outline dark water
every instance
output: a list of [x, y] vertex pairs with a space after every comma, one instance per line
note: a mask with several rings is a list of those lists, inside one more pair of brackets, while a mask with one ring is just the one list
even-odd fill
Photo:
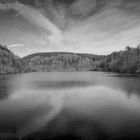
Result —
[[140, 139], [140, 97], [139, 99], [140, 91], [140, 77], [129, 75], [120, 75], [112, 73], [92, 72], [69, 72], [67, 73], [34, 73], [19, 75], [0, 75], [0, 139], [34, 139], [32, 140], [56, 139], [65, 140], [63, 139], [80, 140], [131, 140]]

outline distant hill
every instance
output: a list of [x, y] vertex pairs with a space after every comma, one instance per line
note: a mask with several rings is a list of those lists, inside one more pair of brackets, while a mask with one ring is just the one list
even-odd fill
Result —
[[17, 56], [12, 53], [7, 47], [8, 46], [2, 45], [0, 43], [0, 73], [19, 73], [24, 72], [25, 68], [26, 65], [24, 61]]
[[39, 53], [35, 53], [27, 56], [23, 58], [21, 58], [17, 56], [9, 50], [6, 46], [2, 45], [0, 45], [0, 73], [13, 73], [34, 72], [42, 72], [63, 71], [109, 71], [121, 73], [136, 73], [140, 74], [140, 46], [135, 47], [137, 48], [128, 47], [127, 46], [125, 50], [117, 52], [114, 52], [106, 56], [101, 55], [97, 55], [82, 53], [61, 52], [55, 52]]
[[99, 56], [91, 54], [78, 53], [60, 52], [50, 52], [48, 53], [37, 53], [29, 55], [23, 58], [23, 60], [27, 62], [28, 66], [28, 70], [31, 71], [86, 71], [95, 70], [96, 68], [96, 63], [100, 60], [101, 60], [105, 58], [105, 56]]

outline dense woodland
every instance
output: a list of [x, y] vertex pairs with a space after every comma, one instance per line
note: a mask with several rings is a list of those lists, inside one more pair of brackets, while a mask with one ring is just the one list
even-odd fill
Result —
[[7, 47], [6, 45], [1, 45], [0, 43], [0, 73], [19, 73], [24, 72], [25, 68], [24, 70], [25, 62], [21, 61], [23, 60], [21, 59], [17, 56], [12, 53]]
[[33, 71], [86, 71], [95, 70], [96, 68], [96, 62], [98, 62], [100, 60], [105, 58], [105, 56], [98, 56], [91, 54], [80, 54], [64, 52], [53, 52], [49, 53], [38, 53], [27, 56], [22, 59], [28, 63], [28, 70]]
[[29, 55], [23, 58], [20, 58], [12, 53], [5, 45], [0, 45], [0, 73], [21, 73], [25, 72], [52, 71], [109, 71], [123, 73], [140, 73], [140, 45], [134, 48], [129, 46], [125, 48], [125, 50], [117, 52], [114, 52], [109, 55], [106, 56], [89, 54], [83, 54], [63, 52], [38, 53]]
[[98, 70], [109, 71], [117, 72], [122, 73], [140, 73], [140, 47], [139, 45], [135, 48], [127, 46], [124, 51], [114, 52], [109, 55], [107, 55], [105, 59], [100, 62], [98, 66]]

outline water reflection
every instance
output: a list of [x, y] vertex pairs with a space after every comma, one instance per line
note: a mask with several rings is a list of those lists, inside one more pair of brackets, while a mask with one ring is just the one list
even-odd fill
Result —
[[9, 81], [12, 79], [12, 75], [0, 75], [0, 99], [3, 99], [7, 98], [9, 93], [11, 92], [10, 83]]
[[[13, 87], [7, 99], [0, 102], [0, 124], [2, 124], [0, 127], [0, 132], [4, 131], [7, 132], [11, 131], [15, 131], [17, 136], [21, 138], [32, 139], [50, 139], [65, 139], [69, 138], [74, 139], [83, 139], [87, 140], [100, 139], [136, 139], [140, 138], [140, 102], [139, 95], [140, 91], [139, 86], [140, 80], [139, 78], [129, 77], [129, 78], [113, 76], [106, 73], [101, 73], [84, 72], [80, 73], [35, 73], [23, 75], [19, 75], [12, 80], [12, 85]], [[14, 122], [16, 119], [16, 123]]]

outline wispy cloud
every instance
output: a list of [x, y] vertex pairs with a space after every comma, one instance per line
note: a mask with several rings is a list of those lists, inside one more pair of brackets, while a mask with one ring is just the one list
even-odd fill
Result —
[[37, 26], [45, 30], [48, 36], [48, 38], [51, 42], [56, 43], [58, 43], [62, 41], [63, 40], [63, 36], [61, 30], [57, 27], [47, 18], [39, 11], [29, 6], [24, 5], [20, 3], [16, 2], [17, 3], [10, 3], [4, 4], [0, 4], [0, 9], [3, 10], [12, 10], [10, 9], [14, 10], [21, 16], [27, 20], [32, 24]]
[[13, 45], [8, 45], [8, 48], [12, 48], [19, 47], [24, 47], [24, 44], [11, 44]]
[[[0, 10], [7, 11], [14, 10], [19, 16], [16, 16], [16, 18], [23, 17], [25, 20], [25, 24], [23, 20], [23, 23], [37, 31], [27, 31], [27, 28], [17, 29], [21, 33], [14, 34], [14, 39], [16, 38], [20, 39], [13, 42], [22, 42], [27, 48], [34, 49], [38, 49], [35, 51], [65, 51], [82, 52], [100, 54], [106, 54], [111, 52], [115, 50], [119, 50], [123, 49], [126, 45], [130, 44], [135, 45], [140, 42], [139, 38], [140, 38], [140, 24], [140, 2], [137, 0], [130, 1], [132, 0], [44, 0], [46, 1], [38, 0], [33, 0], [34, 4], [28, 4], [28, 1], [16, 0], [22, 2], [22, 4], [18, 2], [13, 2], [15, 0], [11, 0], [12, 2], [8, 3], [9, 0], [5, 0], [6, 3], [0, 4]], [[7, 43], [9, 44], [14, 41], [11, 34], [12, 39], [6, 38], [4, 35], [5, 40], [11, 40]], [[24, 51], [25, 55], [30, 51]], [[1, 32], [0, 36], [2, 36]]]

